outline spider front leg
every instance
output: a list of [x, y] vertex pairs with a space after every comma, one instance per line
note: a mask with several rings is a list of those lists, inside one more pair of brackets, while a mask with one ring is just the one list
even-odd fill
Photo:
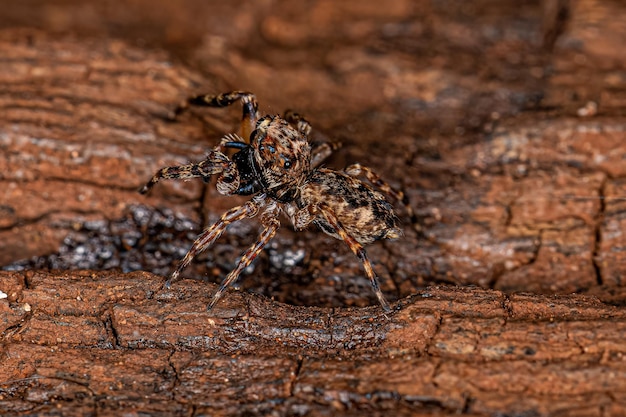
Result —
[[331, 209], [326, 205], [321, 205], [320, 210], [325, 219], [328, 223], [347, 245], [350, 249], [361, 261], [377, 298], [382, 307], [385, 312], [389, 312], [391, 309], [379, 286], [378, 279], [371, 263], [368, 258], [365, 250], [362, 245], [348, 233]]
[[411, 206], [407, 195], [402, 191], [394, 188], [368, 167], [362, 165], [357, 163], [349, 166], [344, 169], [344, 172], [349, 175], [356, 177], [363, 174], [370, 183], [374, 185], [386, 194], [392, 197], [401, 203], [404, 207], [413, 225], [418, 225], [418, 220]]
[[145, 194], [158, 182], [163, 179], [181, 179], [183, 180], [195, 178], [202, 178], [204, 182], [208, 182], [211, 176], [217, 174], [223, 174], [219, 177], [227, 182], [238, 183], [238, 177], [236, 167], [228, 158], [226, 155], [218, 151], [213, 150], [207, 155], [206, 159], [198, 163], [194, 163], [176, 166], [165, 167], [156, 172], [152, 178], [138, 191], [142, 194]]
[[213, 107], [226, 107], [231, 105], [236, 101], [241, 100], [243, 109], [241, 128], [241, 135], [248, 140], [251, 134], [254, 130], [259, 117], [258, 110], [258, 105], [256, 97], [253, 93], [241, 91], [233, 91], [231, 92], [216, 95], [204, 94], [194, 96], [187, 99], [176, 108], [174, 112], [176, 116], [187, 110], [190, 105]]

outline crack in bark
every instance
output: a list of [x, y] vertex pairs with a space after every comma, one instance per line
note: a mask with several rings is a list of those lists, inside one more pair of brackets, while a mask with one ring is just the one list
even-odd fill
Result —
[[103, 321], [103, 323], [109, 337], [113, 340], [112, 346], [116, 348], [122, 348], [119, 338], [119, 335], [117, 330], [113, 323], [113, 313], [112, 309], [108, 309], [108, 313], [105, 313], [106, 315]]
[[502, 327], [504, 329], [508, 322], [513, 316], [513, 311], [511, 305], [511, 300], [508, 294], [507, 294], [503, 292], [502, 295], [503, 299], [502, 300], [502, 308], [505, 312], [506, 313], [503, 318], [504, 320]]
[[171, 392], [171, 397], [174, 401], [175, 397], [175, 388], [180, 385], [181, 381], [180, 382], [180, 377], [177, 370], [175, 365], [172, 361], [173, 356], [178, 352], [175, 350], [171, 350], [169, 353], [167, 360], [168, 366], [169, 366], [174, 377], [174, 380], [172, 381]]
[[18, 322], [12, 325], [7, 327], [2, 333], [2, 340], [6, 342], [14, 335], [19, 333], [22, 329], [27, 328], [31, 319], [33, 315], [33, 311], [31, 311], [26, 313]]
[[599, 208], [595, 221], [594, 234], [594, 238], [591, 261], [595, 272], [597, 285], [602, 286], [604, 282], [602, 274], [602, 268], [599, 259], [601, 250], [602, 236], [602, 227], [604, 223], [606, 210], [606, 192], [607, 176], [605, 176], [603, 181], [598, 190]]
[[[428, 341], [425, 343], [424, 348], [424, 354], [430, 357], [434, 357], [430, 352], [429, 350], [437, 336], [443, 324], [444, 319], [443, 315], [439, 314], [436, 316], [437, 320], [437, 321], [435, 329], [432, 333]], [[433, 372], [433, 381], [436, 374], [436, 372]], [[437, 369], [438, 365], [436, 368]]]
[[298, 356], [296, 364], [296, 367], [290, 380], [289, 393], [289, 397], [295, 397], [295, 393], [294, 392], [297, 380], [300, 374], [305, 358], [304, 356]]

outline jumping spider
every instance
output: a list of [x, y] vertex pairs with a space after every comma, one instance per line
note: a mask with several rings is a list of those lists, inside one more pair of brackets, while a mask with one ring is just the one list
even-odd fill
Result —
[[[351, 165], [341, 172], [319, 167], [334, 148], [328, 144], [312, 147], [308, 140], [311, 126], [305, 119], [296, 113], [288, 111], [282, 117], [267, 115], [259, 118], [258, 107], [254, 93], [234, 91], [218, 95], [200, 95], [190, 98], [175, 110], [176, 116], [191, 105], [217, 107], [227, 107], [240, 99], [243, 106], [242, 137], [229, 133], [211, 150], [202, 162], [161, 168], [140, 191], [144, 195], [161, 179], [187, 179], [200, 177], [207, 183], [213, 175], [217, 175], [216, 189], [223, 195], [252, 195], [251, 200], [224, 213], [216, 223], [203, 230], [176, 269], [164, 284], [167, 289], [196, 255], [210, 247], [231, 223], [261, 214], [262, 230], [258, 239], [242, 256], [235, 269], [228, 274], [208, 305], [209, 310], [216, 304], [225, 291], [251, 263], [274, 236], [280, 226], [279, 216], [284, 210], [296, 230], [301, 230], [313, 223], [327, 234], [343, 241], [361, 261], [382, 308], [389, 312], [390, 307], [379, 287], [378, 279], [363, 247], [377, 240], [398, 238], [402, 233], [392, 207], [381, 193], [375, 190], [356, 177], [362, 174], [371, 183], [387, 194], [403, 202], [411, 214], [404, 194], [392, 188], [368, 168], [357, 164]], [[224, 153], [227, 149], [238, 150], [230, 158]]]

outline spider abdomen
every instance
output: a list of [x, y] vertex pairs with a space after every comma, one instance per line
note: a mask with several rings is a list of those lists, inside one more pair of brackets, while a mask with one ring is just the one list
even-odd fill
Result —
[[[299, 206], [315, 205], [324, 205], [331, 209], [339, 222], [356, 241], [363, 245], [382, 239], [390, 239], [399, 237], [401, 233], [397, 218], [390, 203], [385, 199], [383, 195], [356, 178], [341, 172], [320, 168], [311, 172], [305, 185], [301, 188]], [[336, 238], [341, 239], [337, 231], [322, 215], [318, 215], [313, 222], [324, 232]]]

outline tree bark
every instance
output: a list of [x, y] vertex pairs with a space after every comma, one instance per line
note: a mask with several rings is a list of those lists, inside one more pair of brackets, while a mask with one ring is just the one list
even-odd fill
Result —
[[431, 287], [397, 303], [393, 311], [386, 316], [378, 306], [342, 309], [288, 306], [246, 292], [230, 292], [212, 312], [205, 311], [215, 286], [185, 279], [166, 291], [160, 289], [163, 278], [149, 273], [81, 272], [49, 273], [33, 272], [1, 272], [2, 289], [9, 297], [0, 301], [3, 342], [0, 352], [0, 405], [4, 413], [52, 413], [61, 406], [67, 415], [114, 414], [123, 411], [177, 414], [237, 415], [266, 413], [320, 415], [350, 415], [365, 412], [372, 415], [413, 415], [418, 412], [452, 415], [534, 414], [545, 415], [619, 415], [625, 411], [626, 371], [622, 358], [626, 350], [622, 335], [626, 328], [626, 313], [589, 296], [507, 295], [499, 291], [457, 287]]
[[[546, 108], [523, 112], [536, 90], [499, 80], [487, 86], [478, 78], [467, 79], [444, 68], [422, 71], [400, 59], [388, 73], [384, 63], [356, 54], [349, 46], [326, 57], [345, 82], [346, 93], [338, 93], [337, 74], [323, 76], [308, 68], [276, 70], [305, 109], [321, 112], [319, 137], [356, 135], [337, 158], [348, 163], [363, 158], [393, 183], [405, 189], [422, 222], [418, 231], [406, 226], [404, 239], [368, 248], [388, 297], [395, 300], [393, 313], [382, 314], [357, 259], [339, 244], [312, 230], [299, 234], [287, 229], [242, 281], [243, 291], [230, 291], [212, 312], [205, 311], [215, 285], [185, 278], [163, 291], [163, 279], [203, 226], [243, 199], [218, 199], [210, 184], [165, 182], [143, 197], [136, 191], [159, 167], [196, 160], [237, 122], [237, 112], [193, 112], [172, 123], [171, 110], [188, 94], [226, 91], [225, 74], [245, 61], [233, 51], [222, 62], [205, 50], [213, 65], [204, 78], [162, 53], [131, 47], [120, 41], [66, 38], [57, 41], [38, 31], [5, 30], [0, 33], [0, 264], [12, 270], [0, 272], [0, 412], [7, 415], [34, 414], [118, 415], [123, 412], [186, 415], [416, 415], [623, 415], [626, 389], [623, 334], [626, 327], [622, 281], [624, 266], [624, 134], [618, 80], [611, 68], [588, 72], [596, 84], [572, 81], [568, 54], [556, 59], [558, 75], [541, 85]], [[254, 225], [237, 227], [187, 271], [187, 276], [219, 281], [255, 236]], [[284, 48], [289, 41], [289, 19], [276, 13], [261, 25], [266, 37]], [[263, 85], [268, 68], [250, 63], [248, 76]], [[271, 112], [291, 99], [265, 90]], [[604, 113], [597, 117], [591, 99], [602, 96]], [[514, 98], [486, 100], [504, 89]], [[401, 56], [415, 51], [400, 38]], [[513, 75], [529, 78], [533, 70], [520, 70]], [[325, 29], [337, 27], [330, 18]], [[575, 103], [563, 91], [579, 98]]]

